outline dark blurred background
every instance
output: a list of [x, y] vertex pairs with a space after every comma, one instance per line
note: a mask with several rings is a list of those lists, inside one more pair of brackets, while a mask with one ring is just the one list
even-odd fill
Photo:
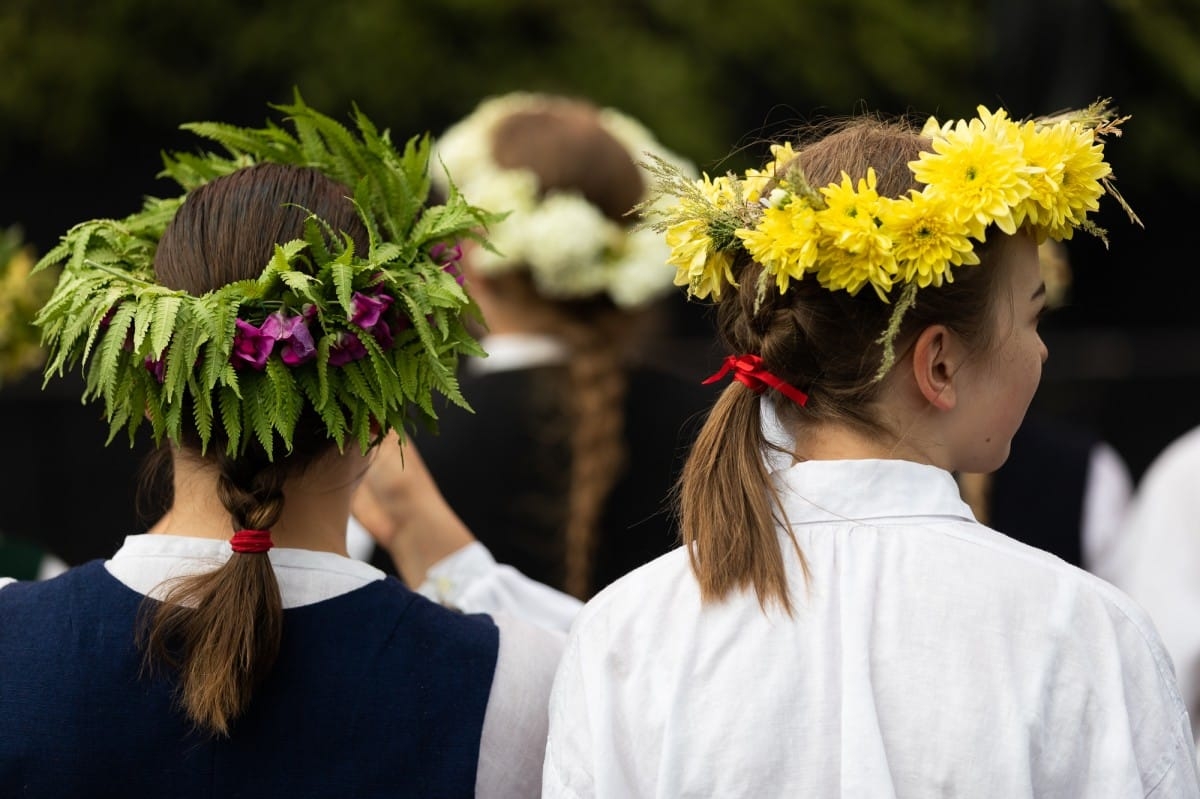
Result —
[[[1123, 455], [1136, 478], [1170, 440], [1200, 422], [1200, 326], [1196, 312], [1195, 213], [1200, 187], [1200, 0], [836, 0], [721, 2], [714, 0], [615, 0], [578, 4], [544, 0], [251, 0], [198, 0], [170, 5], [152, 0], [5, 0], [0, 18], [0, 228], [17, 223], [39, 254], [72, 224], [90, 217], [127, 215], [145, 195], [174, 191], [156, 177], [163, 149], [193, 149], [197, 142], [177, 129], [181, 122], [210, 119], [257, 126], [270, 116], [266, 103], [288, 101], [295, 85], [316, 108], [344, 119], [354, 102], [399, 139], [426, 129], [437, 134], [487, 95], [521, 88], [582, 95], [642, 119], [667, 144], [711, 172], [758, 166], [766, 154], [761, 140], [800, 124], [862, 110], [969, 117], [977, 104], [1003, 105], [1017, 118], [1085, 105], [1104, 95], [1133, 117], [1107, 149], [1122, 191], [1145, 222], [1145, 231], [1130, 226], [1114, 202], [1107, 202], [1098, 222], [1110, 231], [1110, 248], [1084, 236], [1067, 243], [1075, 278], [1069, 305], [1045, 324], [1051, 357], [1035, 410], [1096, 430]], [[72, 563], [111, 552], [124, 534], [142, 529], [133, 511], [134, 469], [150, 442], [119, 440], [106, 450], [99, 406], [80, 408], [76, 380], [54, 381], [44, 393], [37, 375], [0, 387], [0, 531], [37, 539]], [[678, 302], [672, 309], [671, 352], [700, 377], [714, 362], [705, 310]]]

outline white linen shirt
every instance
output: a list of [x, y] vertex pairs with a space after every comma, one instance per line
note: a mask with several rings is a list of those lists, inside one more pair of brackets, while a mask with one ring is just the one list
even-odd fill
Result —
[[783, 530], [779, 533], [795, 614], [762, 610], [752, 591], [702, 606], [685, 549], [678, 549], [629, 574], [591, 600], [573, 626], [553, 690], [543, 795], [549, 797], [937, 797], [1200, 797], [1194, 743], [1168, 658], [1149, 620], [1130, 600], [1104, 581], [976, 523], [949, 473], [927, 465], [879, 460], [785, 463], [773, 455], [766, 459], [812, 578], [806, 585], [800, 560]]

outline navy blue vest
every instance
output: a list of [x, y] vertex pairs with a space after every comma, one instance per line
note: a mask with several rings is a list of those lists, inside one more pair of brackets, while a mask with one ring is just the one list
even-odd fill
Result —
[[197, 734], [173, 702], [171, 678], [139, 676], [141, 656], [134, 642], [135, 618], [144, 597], [121, 584], [97, 560], [47, 582], [14, 584], [0, 590], [0, 797], [244, 797], [248, 799], [327, 797], [468, 797], [474, 793], [481, 729], [497, 658], [499, 631], [487, 616], [463, 616], [420, 598], [391, 577], [318, 604], [286, 610], [282, 646], [276, 666], [226, 740]]

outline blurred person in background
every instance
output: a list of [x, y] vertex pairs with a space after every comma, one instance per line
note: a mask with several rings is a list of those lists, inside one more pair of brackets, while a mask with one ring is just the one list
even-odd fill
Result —
[[1157, 456], [1140, 481], [1116, 542], [1113, 582], [1138, 602], [1151, 616], [1173, 661], [1180, 689], [1191, 715], [1194, 732], [1200, 737], [1200, 427], [1176, 439]]
[[[14, 226], [0, 232], [0, 391], [38, 368], [44, 362], [44, 353], [39, 343], [40, 335], [33, 322], [37, 310], [49, 296], [54, 284], [54, 275], [49, 272], [31, 273], [34, 262], [32, 249], [24, 244], [20, 228]], [[9, 513], [0, 522], [0, 575], [25, 579], [43, 579], [57, 575], [67, 568], [66, 564], [40, 544], [23, 536], [16, 529], [5, 529], [12, 524]], [[15, 456], [10, 443], [5, 449], [10, 457]], [[10, 418], [18, 412], [13, 408]]]
[[694, 431], [716, 393], [647, 359], [657, 337], [656, 308], [673, 291], [662, 235], [637, 227], [641, 217], [634, 209], [648, 197], [650, 174], [639, 164], [655, 155], [692, 174], [694, 168], [663, 147], [641, 124], [619, 112], [569, 97], [516, 93], [488, 99], [439, 138], [434, 153], [468, 202], [508, 215], [487, 230], [494, 249], [469, 244], [442, 254], [462, 275], [483, 315], [485, 357], [464, 360], [460, 389], [475, 413], [448, 408], [441, 436], [419, 438], [420, 453], [447, 501], [496, 559], [543, 583], [578, 597], [587, 597], [621, 575], [679, 544], [667, 499]]

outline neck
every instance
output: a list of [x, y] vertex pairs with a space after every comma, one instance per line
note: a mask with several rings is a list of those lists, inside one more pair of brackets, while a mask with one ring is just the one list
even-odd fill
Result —
[[952, 470], [946, 451], [935, 432], [928, 429], [920, 416], [910, 417], [906, 415], [899, 418], [883, 419], [884, 429], [890, 432], [872, 433], [841, 423], [831, 422], [803, 424], [792, 432], [796, 442], [795, 455], [799, 460], [857, 460], [864, 459], [905, 460]]
[[[351, 497], [367, 467], [367, 460], [349, 448], [344, 455], [331, 448], [329, 453], [316, 459], [304, 473], [286, 479], [283, 488], [285, 499], [280, 517], [270, 529], [274, 546], [322, 551], [346, 555], [346, 534]], [[151, 533], [220, 539], [229, 539], [236, 528], [231, 517], [219, 498], [217, 467], [192, 453], [174, 450], [174, 502], [163, 518], [151, 529]]]

